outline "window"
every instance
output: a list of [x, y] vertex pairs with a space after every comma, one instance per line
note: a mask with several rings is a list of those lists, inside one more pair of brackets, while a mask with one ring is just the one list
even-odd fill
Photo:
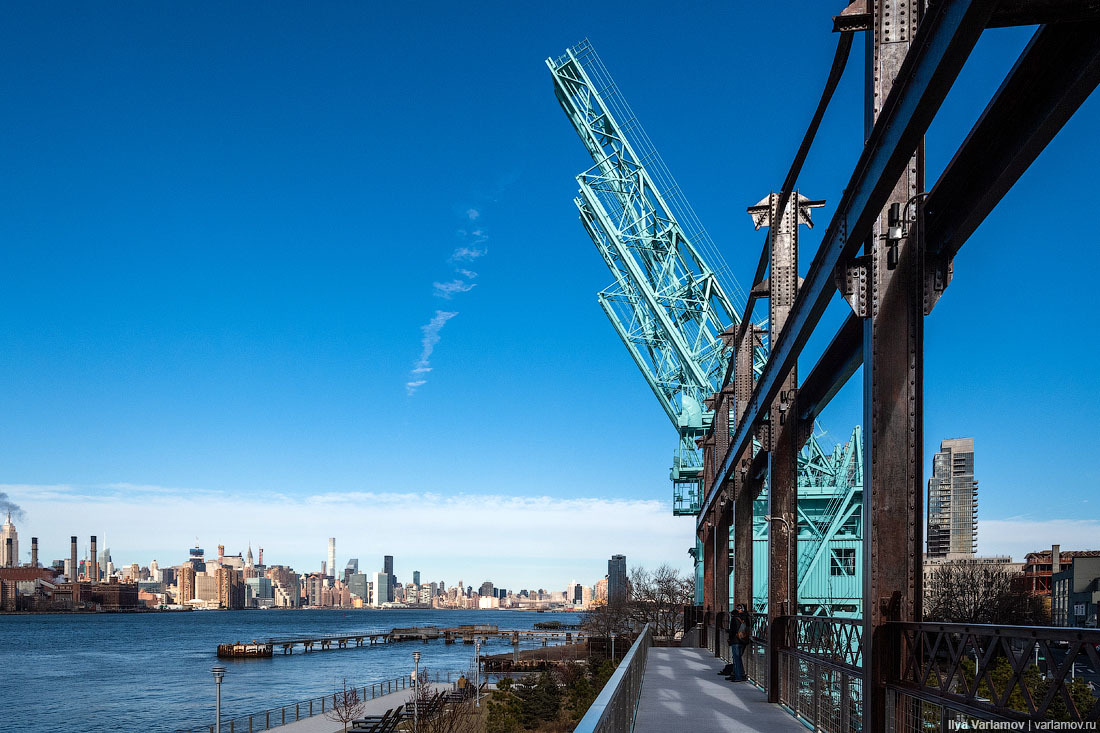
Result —
[[831, 550], [830, 576], [855, 576], [855, 566], [856, 552], [854, 548], [840, 548]]

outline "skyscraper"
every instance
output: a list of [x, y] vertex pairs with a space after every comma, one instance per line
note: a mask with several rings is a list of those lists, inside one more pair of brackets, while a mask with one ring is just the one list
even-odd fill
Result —
[[927, 553], [930, 558], [944, 558], [956, 554], [972, 555], [976, 553], [977, 543], [978, 482], [974, 478], [974, 442], [971, 437], [942, 440], [940, 450], [933, 458], [933, 474], [928, 483], [928, 494]]
[[327, 565], [329, 574], [335, 576], [336, 572], [335, 547], [335, 538], [331, 537], [328, 540], [328, 558]]
[[351, 576], [359, 573], [358, 558], [350, 558], [345, 566], [343, 579], [345, 583], [348, 583]]
[[396, 582], [396, 578], [393, 569], [393, 556], [385, 555], [383, 571], [387, 577], [387, 599], [392, 600], [394, 596], [394, 589]]
[[11, 514], [9, 510], [5, 523], [0, 528], [0, 567], [17, 567], [19, 564], [18, 545], [18, 535], [15, 527], [11, 520]]
[[627, 599], [627, 580], [626, 559], [625, 555], [613, 555], [608, 563], [608, 583], [607, 587], [608, 605], [614, 606], [624, 603]]
[[419, 570], [413, 572], [413, 584], [418, 587], [421, 585], [421, 575]]
[[374, 573], [373, 581], [374, 585], [374, 593], [373, 606], [379, 606], [390, 601], [391, 597], [389, 594], [389, 580], [390, 576], [384, 571]]

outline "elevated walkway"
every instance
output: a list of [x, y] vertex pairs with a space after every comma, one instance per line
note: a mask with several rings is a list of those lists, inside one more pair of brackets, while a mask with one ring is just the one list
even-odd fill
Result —
[[805, 727], [777, 705], [768, 703], [764, 693], [750, 682], [732, 683], [717, 674], [725, 662], [713, 656], [707, 649], [653, 647], [648, 651], [634, 733], [668, 733], [672, 731], [689, 730], [695, 733], [733, 733], [748, 732], [771, 733], [805, 733]]

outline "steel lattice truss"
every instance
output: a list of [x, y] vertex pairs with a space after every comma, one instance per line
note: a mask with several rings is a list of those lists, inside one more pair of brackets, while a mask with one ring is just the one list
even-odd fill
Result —
[[[554, 76], [557, 97], [596, 164], [578, 177], [580, 194], [575, 200], [582, 222], [615, 278], [615, 283], [598, 295], [601, 306], [678, 432], [681, 443], [673, 465], [672, 480], [698, 488], [701, 484], [702, 456], [694, 441], [711, 425], [712, 414], [702, 406], [720, 382], [727, 356], [720, 334], [739, 321], [738, 310], [700, 250], [717, 253], [660, 162], [642, 131], [633, 145], [625, 129], [634, 125], [633, 119], [591, 46], [584, 42], [557, 60], [546, 61]], [[621, 126], [614, 112], [626, 112], [626, 127]], [[676, 214], [686, 215], [685, 225]]]
[[[713, 416], [702, 404], [718, 388], [729, 355], [721, 336], [739, 323], [745, 295], [729, 276], [723, 258], [701, 225], [590, 44], [586, 40], [556, 59], [548, 59], [558, 100], [594, 161], [594, 166], [578, 176], [579, 194], [575, 201], [582, 222], [616, 281], [597, 296], [603, 309], [682, 439], [673, 470], [673, 481], [692, 482], [701, 477], [702, 455], [693, 442], [710, 426]], [[831, 464], [832, 459], [812, 438], [799, 466], [810, 487], [832, 479], [839, 469]], [[758, 372], [766, 360], [766, 347], [758, 350], [754, 366]], [[691, 502], [686, 513], [696, 513], [695, 502]]]

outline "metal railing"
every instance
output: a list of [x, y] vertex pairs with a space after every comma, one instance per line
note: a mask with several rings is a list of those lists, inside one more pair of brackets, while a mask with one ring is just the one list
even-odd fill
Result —
[[1100, 718], [1100, 630], [1077, 628], [976, 625], [925, 622], [889, 624], [899, 653], [894, 677], [887, 680], [888, 700], [901, 724], [897, 732], [939, 729], [947, 731], [951, 722], [958, 728], [974, 721], [1050, 721], [1095, 727]]
[[640, 697], [648, 650], [652, 643], [652, 626], [647, 623], [593, 703], [574, 729], [574, 733], [628, 733], [632, 730]]
[[[1020, 724], [1042, 721], [1082, 726], [1074, 729], [1091, 730], [1100, 720], [1100, 629], [889, 622], [883, 640], [891, 660], [886, 681], [887, 733], [927, 733], [972, 727], [992, 721]], [[856, 733], [863, 730], [864, 680], [864, 629], [861, 619], [809, 616], [782, 616], [775, 619], [775, 630], [769, 630], [767, 615], [753, 614], [751, 636], [744, 657], [746, 676], [762, 689], [768, 690], [770, 665], [776, 665], [774, 700], [812, 730], [827, 733]], [[710, 648], [717, 656], [728, 659], [723, 636], [712, 624]]]
[[[336, 692], [245, 715], [221, 721], [222, 733], [254, 733], [324, 714], [332, 710], [344, 694], [342, 690]], [[390, 694], [411, 688], [410, 678], [406, 675], [350, 688], [358, 692], [360, 700], [368, 701]], [[439, 673], [440, 672], [423, 674], [422, 682], [452, 682], [452, 672]], [[211, 723], [176, 730], [176, 733], [214, 733], [215, 725]]]

